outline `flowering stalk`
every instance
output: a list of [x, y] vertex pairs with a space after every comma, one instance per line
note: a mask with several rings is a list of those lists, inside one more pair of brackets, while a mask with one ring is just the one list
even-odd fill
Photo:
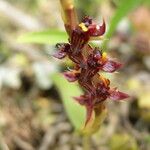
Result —
[[61, 12], [62, 16], [62, 20], [63, 19], [66, 30], [70, 37], [70, 33], [72, 29], [73, 31], [78, 23], [78, 20], [77, 15], [75, 11], [74, 4], [73, 6], [73, 1], [71, 0], [60, 0], [61, 5], [62, 9], [62, 14]]
[[71, 0], [60, 0], [66, 20], [65, 18], [65, 22], [64, 22], [67, 33], [69, 34], [69, 39], [68, 43], [60, 43], [56, 44], [57, 51], [53, 56], [59, 59], [62, 59], [67, 56], [68, 56], [71, 61], [75, 64], [73, 69], [63, 73], [66, 78], [69, 82], [73, 82], [77, 81], [84, 90], [85, 92], [84, 94], [78, 97], [74, 97], [75, 100], [82, 105], [85, 106], [87, 112], [85, 124], [85, 129], [90, 129], [90, 131], [84, 129], [84, 132], [90, 134], [96, 131], [101, 123], [105, 117], [106, 111], [105, 103], [106, 99], [117, 101], [124, 99], [128, 97], [128, 95], [122, 92], [118, 91], [116, 87], [111, 89], [110, 84], [110, 80], [102, 76], [100, 72], [105, 72], [112, 73], [119, 69], [122, 66], [121, 63], [115, 61], [109, 58], [106, 53], [99, 48], [90, 46], [89, 42], [93, 39], [98, 39], [105, 33], [106, 27], [104, 20], [102, 25], [98, 25], [88, 16], [84, 17], [82, 21], [78, 23], [75, 11]]

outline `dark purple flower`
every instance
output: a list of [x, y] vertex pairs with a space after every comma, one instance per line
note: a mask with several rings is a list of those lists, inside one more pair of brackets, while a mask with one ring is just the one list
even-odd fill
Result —
[[96, 38], [104, 34], [106, 29], [106, 26], [104, 20], [102, 25], [98, 25], [93, 22], [91, 18], [87, 16], [83, 19], [81, 23], [76, 26], [72, 31], [69, 31], [70, 35], [69, 39], [69, 43], [65, 43], [57, 44], [56, 47], [58, 50], [54, 55], [54, 57], [61, 59], [67, 56], [72, 60], [75, 64], [74, 70], [66, 71], [68, 72], [63, 73], [67, 80], [70, 82], [78, 81], [78, 82], [82, 88], [83, 87], [86, 93], [78, 97], [74, 97], [74, 99], [82, 105], [84, 105], [87, 111], [86, 124], [88, 123], [92, 115], [92, 111], [96, 111], [96, 113], [99, 107], [101, 109], [103, 104], [105, 100], [109, 99], [118, 101], [129, 97], [128, 95], [119, 91], [115, 88], [111, 88], [110, 85], [110, 80], [105, 78], [101, 75], [101, 71], [112, 73], [114, 72], [122, 66], [122, 64], [118, 62], [114, 61], [107, 57], [106, 53], [101, 51], [98, 47], [94, 48], [92, 47], [88, 44], [92, 37]]
[[69, 82], [73, 82], [77, 80], [78, 80], [78, 79], [80, 75], [80, 73], [76, 71], [66, 71], [68, 72], [64, 72], [63, 74], [65, 77]]

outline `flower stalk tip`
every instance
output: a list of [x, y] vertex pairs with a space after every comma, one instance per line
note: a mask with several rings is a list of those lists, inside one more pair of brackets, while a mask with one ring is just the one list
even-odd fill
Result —
[[61, 9], [62, 19], [63, 19], [66, 30], [70, 37], [71, 31], [71, 30], [75, 29], [75, 28], [78, 23], [78, 18], [74, 7], [73, 2], [72, 0], [60, 0], [61, 5]]

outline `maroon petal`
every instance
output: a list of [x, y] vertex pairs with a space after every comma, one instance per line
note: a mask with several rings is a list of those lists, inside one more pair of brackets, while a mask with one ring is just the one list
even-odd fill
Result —
[[64, 58], [66, 56], [66, 52], [58, 51], [57, 52], [53, 54], [53, 57], [60, 59]]
[[107, 60], [104, 64], [102, 68], [103, 71], [111, 73], [115, 71], [121, 67], [122, 65], [122, 64], [111, 60]]
[[78, 97], [73, 97], [79, 104], [84, 105], [86, 104], [87, 97], [86, 99], [85, 95], [82, 95]]
[[91, 100], [90, 96], [85, 94], [86, 95], [82, 95], [78, 97], [74, 97], [75, 100], [80, 104], [85, 106], [86, 108], [86, 116], [85, 127], [87, 125], [90, 120], [92, 116], [93, 108], [94, 110], [92, 103], [91, 104]]
[[128, 94], [118, 91], [115, 89], [113, 89], [110, 93], [109, 99], [110, 98], [112, 100], [122, 100], [128, 98], [130, 96]]
[[71, 72], [67, 71], [69, 72], [64, 72], [63, 74], [65, 77], [69, 82], [73, 82], [77, 80], [78, 80], [78, 74], [73, 72]]
[[89, 29], [88, 32], [90, 36], [100, 36], [104, 34], [106, 29], [106, 25], [103, 19], [103, 23], [100, 27], [100, 25], [95, 25], [97, 24], [90, 25], [88, 29]]

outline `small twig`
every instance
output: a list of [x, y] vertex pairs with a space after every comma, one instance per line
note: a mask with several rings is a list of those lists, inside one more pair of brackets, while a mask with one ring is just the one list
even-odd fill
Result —
[[36, 150], [31, 146], [33, 145], [31, 145], [25, 141], [20, 138], [21, 137], [16, 136], [15, 135], [13, 139], [14, 141], [17, 145], [18, 146], [23, 150]]
[[56, 129], [55, 131], [51, 126], [45, 134], [42, 141], [40, 146], [39, 149], [40, 150], [48, 150], [49, 147], [54, 144], [56, 135], [57, 133]]
[[55, 125], [55, 129], [54, 131], [54, 127], [50, 126], [46, 133], [45, 134], [42, 140], [41, 145], [40, 145], [38, 150], [47, 150], [51, 148], [52, 148], [53, 144], [54, 145], [56, 137], [62, 132], [66, 132], [71, 130], [71, 126], [67, 123], [66, 122], [62, 122], [60, 123]]
[[9, 148], [2, 136], [0, 132], [0, 149], [5, 150], [9, 150]]
[[13, 6], [5, 0], [0, 0], [0, 13], [1, 13], [6, 16], [14, 23], [28, 30], [38, 30], [44, 27], [44, 25], [39, 22], [34, 18], [29, 15], [28, 15], [17, 8]]

